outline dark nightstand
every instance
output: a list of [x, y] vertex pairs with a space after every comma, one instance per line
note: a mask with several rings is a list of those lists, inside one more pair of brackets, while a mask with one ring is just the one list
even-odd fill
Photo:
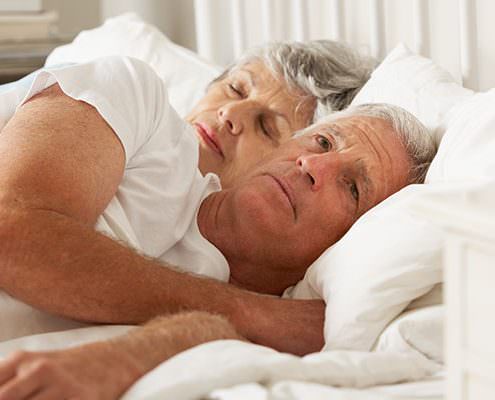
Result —
[[67, 41], [53, 39], [49, 41], [13, 42], [6, 42], [0, 43], [0, 84], [7, 83], [18, 79], [43, 66], [48, 55], [54, 48], [67, 43]]

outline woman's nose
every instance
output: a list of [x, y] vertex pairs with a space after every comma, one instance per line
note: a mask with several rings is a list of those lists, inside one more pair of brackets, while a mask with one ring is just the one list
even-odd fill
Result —
[[321, 154], [307, 154], [299, 156], [296, 160], [297, 165], [308, 178], [310, 182], [312, 191], [318, 191], [327, 183], [335, 180], [340, 173], [342, 167], [337, 154], [333, 153], [323, 153]]
[[225, 104], [218, 109], [217, 114], [218, 120], [220, 124], [226, 127], [231, 134], [235, 135], [239, 135], [243, 130], [243, 119], [244, 117], [243, 112], [243, 108], [241, 104], [229, 103], [230, 104]]

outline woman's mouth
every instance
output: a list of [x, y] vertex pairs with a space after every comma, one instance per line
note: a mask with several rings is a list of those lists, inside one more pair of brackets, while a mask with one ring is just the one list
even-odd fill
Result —
[[193, 123], [198, 135], [206, 145], [210, 148], [216, 153], [223, 158], [224, 156], [217, 137], [214, 131], [205, 124], [203, 123]]

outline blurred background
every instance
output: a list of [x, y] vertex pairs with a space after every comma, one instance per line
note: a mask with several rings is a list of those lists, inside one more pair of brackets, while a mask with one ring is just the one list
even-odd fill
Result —
[[192, 17], [194, 20], [193, 0], [33, 0], [0, 0], [0, 84], [12, 81], [42, 66], [46, 57], [53, 48], [62, 44], [70, 42], [81, 30], [90, 29], [100, 25], [106, 18], [130, 11], [134, 11], [146, 20], [159, 28], [168, 36], [178, 43], [195, 50], [195, 29], [183, 29], [188, 26], [194, 27], [194, 23], [183, 23]]
[[[245, 36], [242, 45], [248, 47], [265, 42], [266, 38], [298, 40], [302, 37], [290, 22], [302, 12], [310, 22], [304, 28], [303, 39], [337, 39], [350, 43], [366, 54], [373, 54], [381, 58], [399, 42], [405, 42], [416, 51], [413, 18], [416, 6], [423, 5], [426, 21], [436, 21], [435, 25], [427, 22], [425, 29], [429, 32], [428, 48], [419, 50], [447, 69], [455, 78], [460, 77], [459, 46], [459, 1], [450, 0], [221, 0], [0, 0], [0, 83], [4, 83], [18, 78], [42, 66], [46, 57], [54, 47], [70, 42], [82, 30], [96, 27], [109, 17], [132, 11], [157, 27], [177, 44], [199, 52], [203, 57], [216, 64], [225, 65], [235, 57], [236, 38], [235, 29], [241, 22]], [[495, 6], [495, 0], [468, 0], [473, 2], [477, 16], [477, 40], [480, 63], [480, 87], [495, 87], [495, 76], [490, 66], [495, 65], [495, 55], [491, 36]], [[384, 32], [385, 43], [377, 52], [370, 48], [370, 12], [379, 4], [386, 16], [382, 26], [376, 27]], [[199, 32], [205, 32], [220, 44], [211, 49], [202, 49], [201, 40], [205, 35], [199, 34], [199, 45], [196, 40], [196, 26], [202, 26]], [[273, 13], [273, 19], [266, 24], [260, 11], [269, 6]], [[345, 9], [342, 18], [331, 11], [337, 1]], [[238, 20], [233, 10], [237, 7], [245, 17], [244, 22]]]

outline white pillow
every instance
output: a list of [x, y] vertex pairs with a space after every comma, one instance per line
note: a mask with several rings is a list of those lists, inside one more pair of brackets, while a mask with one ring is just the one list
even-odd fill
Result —
[[382, 334], [374, 350], [377, 351], [395, 351], [409, 353], [418, 353], [440, 364], [444, 364], [444, 353], [443, 342], [445, 310], [443, 305], [438, 305], [405, 312], [388, 326]]
[[448, 116], [447, 130], [441, 142], [436, 156], [428, 172], [426, 181], [430, 183], [437, 182], [470, 181], [491, 179], [495, 177], [495, 88], [483, 93], [478, 93], [453, 108]]
[[155, 27], [145, 22], [135, 14], [129, 13], [106, 20], [103, 25], [91, 30], [83, 31], [69, 44], [56, 48], [47, 58], [45, 65], [49, 66], [71, 62], [83, 62], [104, 56], [117, 55], [133, 57], [148, 63], [167, 84], [171, 103], [181, 116], [185, 115], [203, 95], [207, 84], [221, 72], [221, 68], [213, 65], [200, 58], [197, 54], [172, 42], [160, 31]]
[[[384, 328], [412, 301], [425, 293], [442, 280], [441, 265], [442, 231], [431, 224], [420, 220], [409, 213], [411, 201], [436, 189], [427, 185], [412, 185], [400, 191], [364, 215], [341, 240], [325, 252], [309, 269], [304, 280], [289, 292], [289, 296], [309, 298], [321, 297], [327, 302], [325, 324], [325, 349], [370, 350]], [[369, 80], [353, 101], [353, 105], [376, 102], [394, 104], [404, 108], [412, 113], [441, 139], [448, 124], [448, 113], [453, 107], [474, 97], [473, 92], [458, 85], [450, 74], [426, 58], [415, 55], [403, 45], [398, 45], [376, 69]]]
[[438, 143], [445, 132], [445, 117], [451, 108], [473, 95], [473, 91], [465, 88], [458, 84], [448, 72], [437, 65], [430, 59], [413, 54], [404, 44], [398, 44], [372, 74], [371, 78], [353, 100], [352, 105], [367, 103], [390, 103], [401, 107], [412, 113], [428, 128], [434, 133]]

